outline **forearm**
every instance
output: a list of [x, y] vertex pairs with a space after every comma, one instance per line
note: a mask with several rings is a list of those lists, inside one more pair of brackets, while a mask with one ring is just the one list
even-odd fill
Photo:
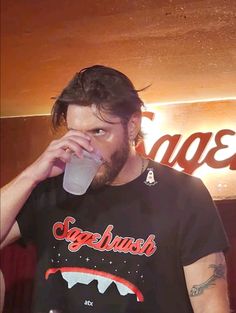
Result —
[[36, 183], [32, 176], [28, 175], [27, 170], [24, 171], [12, 181], [1, 189], [1, 216], [0, 220], [1, 230], [0, 234], [1, 244], [13, 225], [15, 221], [17, 215], [24, 204], [35, 187]]
[[217, 287], [218, 291], [213, 290], [213, 288], [217, 288], [214, 286], [209, 289], [209, 290], [204, 292], [204, 294], [196, 296], [196, 298], [190, 295], [190, 298], [193, 306], [194, 312], [195, 313], [230, 313], [230, 309], [229, 304], [227, 292], [227, 282], [222, 280], [222, 281], [217, 283]]
[[208, 256], [204, 257], [191, 265], [187, 266], [184, 268], [187, 286], [194, 313], [230, 313], [229, 303], [228, 298], [226, 265], [224, 256], [222, 252], [218, 252], [220, 253], [215, 253]]

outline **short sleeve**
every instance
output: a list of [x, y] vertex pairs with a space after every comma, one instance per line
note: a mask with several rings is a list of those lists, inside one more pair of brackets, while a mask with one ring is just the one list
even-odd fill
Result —
[[189, 177], [190, 181], [185, 190], [187, 194], [185, 203], [182, 211], [180, 225], [180, 245], [182, 265], [184, 266], [188, 265], [209, 254], [226, 250], [229, 245], [227, 237], [220, 217], [217, 209], [207, 189], [200, 179], [192, 177]]
[[35, 234], [34, 230], [35, 230], [34, 222], [35, 220], [35, 210], [37, 202], [36, 199], [37, 187], [31, 194], [19, 213], [16, 219], [17, 223], [18, 223], [21, 235], [21, 238], [24, 244], [34, 241]]

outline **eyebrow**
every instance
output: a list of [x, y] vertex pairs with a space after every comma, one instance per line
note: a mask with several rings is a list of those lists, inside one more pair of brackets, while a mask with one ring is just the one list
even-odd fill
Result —
[[[98, 125], [90, 129], [86, 130], [86, 132], [92, 132], [98, 129], [103, 129], [105, 130], [109, 128], [109, 126], [114, 125], [123, 124], [120, 122], [111, 122], [103, 121], [103, 125]], [[75, 129], [72, 127], [67, 127], [68, 130], [75, 130], [75, 131], [79, 129]], [[82, 131], [81, 129], [80, 131]]]
[[[86, 130], [86, 132], [92, 132], [98, 129], [104, 129], [104, 130], [108, 128], [105, 126], [96, 126], [98, 127], [94, 127], [90, 129]], [[71, 127], [67, 127], [68, 130], [73, 130], [78, 131], [78, 129], [75, 129]]]

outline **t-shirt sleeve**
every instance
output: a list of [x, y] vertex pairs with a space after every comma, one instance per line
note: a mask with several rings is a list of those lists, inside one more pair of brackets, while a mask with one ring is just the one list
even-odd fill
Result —
[[35, 211], [37, 203], [36, 199], [37, 187], [31, 194], [19, 213], [16, 219], [17, 223], [18, 223], [21, 235], [22, 242], [25, 244], [34, 241], [35, 231], [34, 233], [35, 227]]
[[180, 240], [181, 258], [183, 266], [191, 264], [203, 257], [212, 253], [224, 251], [228, 248], [229, 244], [222, 222], [217, 209], [207, 189], [200, 179], [191, 177], [185, 191], [187, 195], [185, 203], [182, 211], [180, 225]]

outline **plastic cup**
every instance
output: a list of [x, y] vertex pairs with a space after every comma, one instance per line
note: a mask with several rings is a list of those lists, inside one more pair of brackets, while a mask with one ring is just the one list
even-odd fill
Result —
[[75, 154], [72, 155], [70, 162], [66, 163], [63, 181], [63, 188], [68, 192], [75, 195], [82, 195], [86, 192], [97, 172], [102, 162], [101, 158], [98, 154], [94, 153], [90, 153], [84, 150], [82, 158], [78, 158]]

